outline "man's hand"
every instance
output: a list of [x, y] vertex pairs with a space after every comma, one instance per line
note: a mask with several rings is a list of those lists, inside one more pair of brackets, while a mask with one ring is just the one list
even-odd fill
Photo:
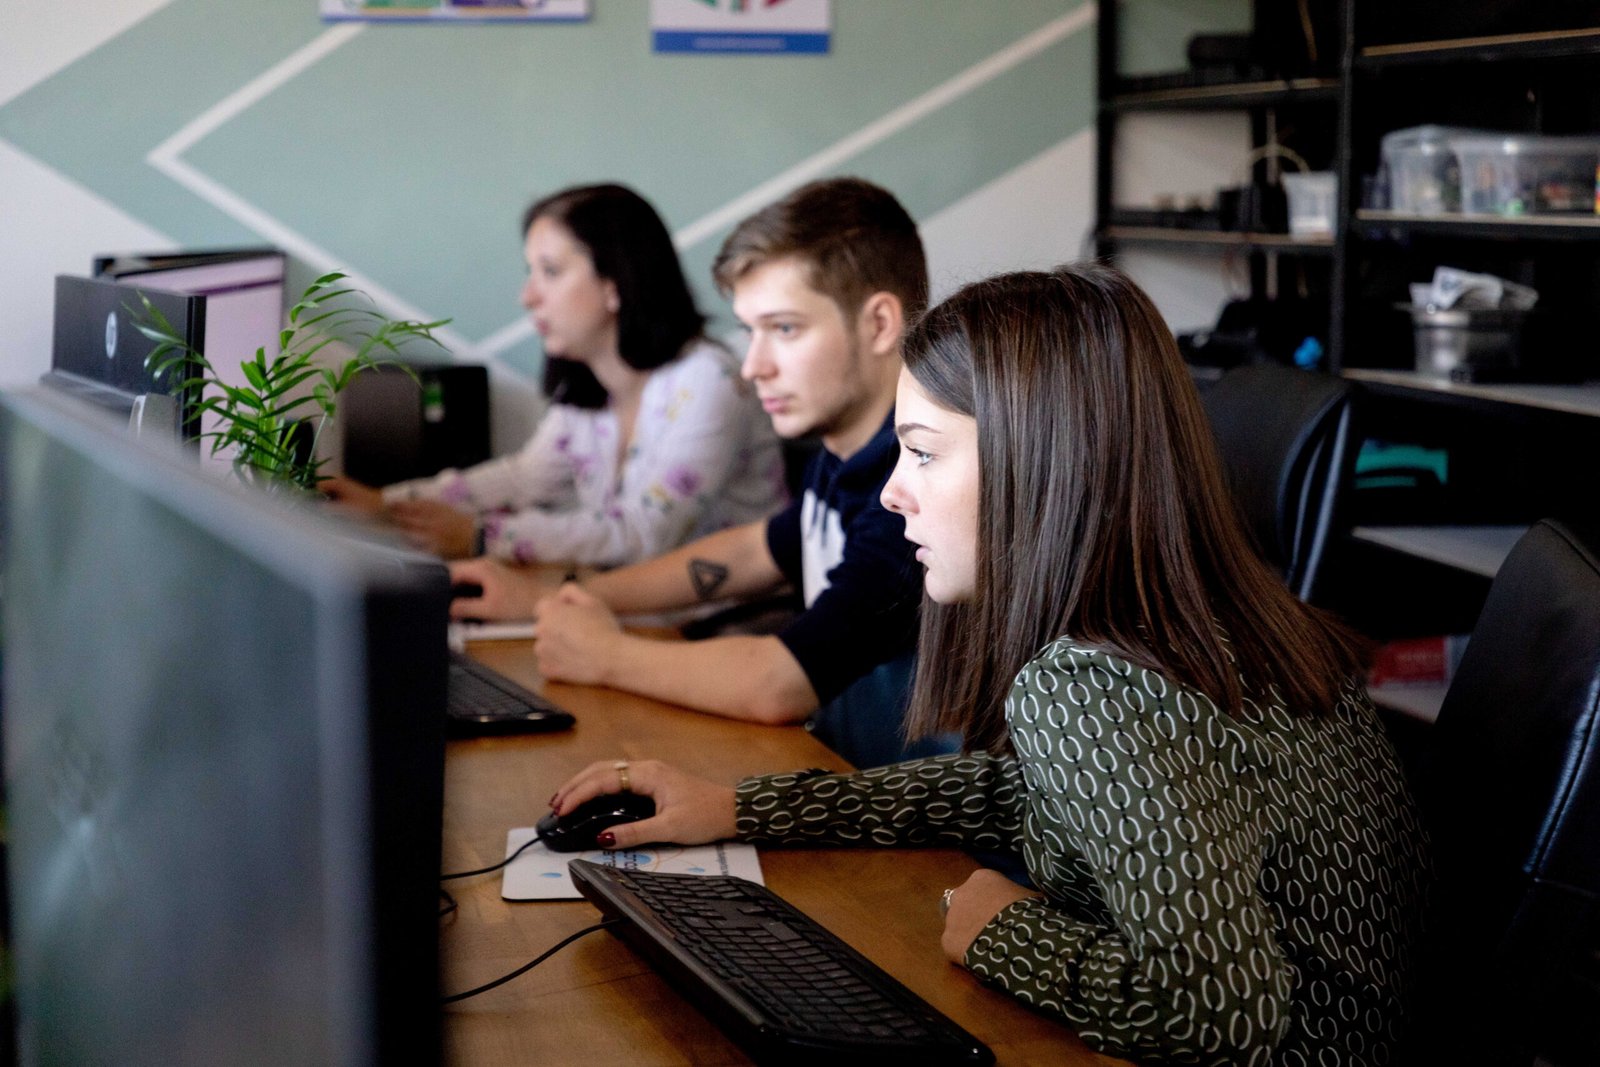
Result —
[[457, 585], [476, 584], [484, 590], [479, 597], [458, 597], [451, 602], [450, 613], [453, 618], [497, 621], [530, 619], [534, 616], [536, 603], [545, 591], [536, 574], [515, 571], [496, 561], [486, 558], [450, 562], [449, 567], [452, 582]]
[[1022, 899], [1038, 896], [1037, 892], [1024, 888], [993, 869], [981, 868], [973, 872], [963, 885], [953, 891], [940, 944], [948, 958], [959, 964], [964, 962], [965, 954], [978, 933], [1005, 908]]
[[539, 630], [535, 651], [539, 671], [545, 679], [587, 685], [608, 685], [613, 651], [624, 637], [616, 617], [604, 603], [575, 584], [567, 583], [556, 593], [539, 601], [534, 610]]
[[415, 545], [447, 559], [463, 558], [474, 555], [476, 526], [473, 516], [441, 502], [429, 500], [395, 501], [388, 508], [388, 512], [394, 522]]

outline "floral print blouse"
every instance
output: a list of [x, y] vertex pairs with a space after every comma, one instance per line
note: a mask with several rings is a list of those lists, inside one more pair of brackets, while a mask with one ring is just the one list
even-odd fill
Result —
[[521, 451], [463, 470], [449, 469], [431, 477], [385, 487], [384, 500], [435, 499], [479, 515], [487, 555], [519, 562], [550, 561], [608, 567], [644, 560], [717, 530], [765, 518], [786, 503], [783, 466], [777, 438], [752, 391], [740, 380], [736, 360], [724, 349], [703, 339], [651, 375], [643, 392], [630, 446], [619, 458], [619, 425], [614, 412], [553, 404]]

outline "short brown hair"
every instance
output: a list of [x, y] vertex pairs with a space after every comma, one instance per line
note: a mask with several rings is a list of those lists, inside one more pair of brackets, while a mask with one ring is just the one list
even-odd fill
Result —
[[927, 262], [915, 222], [890, 192], [859, 178], [837, 178], [811, 182], [742, 221], [725, 241], [712, 267], [713, 277], [720, 291], [728, 296], [736, 282], [758, 266], [792, 256], [806, 264], [810, 287], [830, 298], [850, 318], [873, 293], [885, 291], [899, 298], [906, 321], [912, 321], [926, 306], [928, 295]]
[[979, 533], [974, 595], [969, 603], [923, 603], [917, 674], [906, 723], [912, 736], [947, 730], [963, 731], [968, 749], [1006, 750], [1004, 702], [1018, 672], [1045, 646], [1063, 635], [1112, 652], [1210, 697], [1222, 710], [1237, 714], [1246, 699], [1272, 694], [1293, 713], [1312, 715], [1330, 710], [1361, 667], [1363, 643], [1334, 619], [1296, 599], [1256, 552], [1232, 504], [1208, 421], [1171, 334], [1150, 299], [1124, 275], [1110, 267], [1087, 264], [996, 277], [967, 286], [936, 306], [909, 331], [903, 350], [907, 370], [935, 405], [976, 420], [979, 445]]

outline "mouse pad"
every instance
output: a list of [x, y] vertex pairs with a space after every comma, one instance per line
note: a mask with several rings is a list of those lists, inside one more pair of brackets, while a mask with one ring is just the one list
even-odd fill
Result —
[[[612, 851], [595, 850], [578, 853], [556, 853], [537, 842], [504, 869], [501, 898], [510, 901], [583, 899], [568, 876], [567, 863], [574, 859], [582, 859], [606, 866], [663, 873], [714, 875], [731, 875], [764, 884], [755, 846], [736, 842], [719, 842], [701, 846], [660, 845]], [[537, 835], [533, 827], [508, 830], [506, 856]]]

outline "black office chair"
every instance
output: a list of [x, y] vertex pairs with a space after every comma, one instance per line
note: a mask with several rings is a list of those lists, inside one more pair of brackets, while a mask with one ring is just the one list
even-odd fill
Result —
[[1340, 378], [1273, 364], [1258, 364], [1234, 368], [1201, 393], [1235, 499], [1265, 558], [1282, 574], [1291, 590], [1303, 600], [1310, 599], [1323, 553], [1333, 527], [1336, 501], [1354, 460], [1351, 402], [1354, 386]]
[[1538, 523], [1520, 540], [1499, 572], [1437, 720], [1417, 783], [1433, 837], [1437, 874], [1429, 933], [1421, 965], [1409, 1063], [1529, 1064], [1537, 1057], [1552, 1065], [1600, 1064], [1600, 709], [1600, 560], [1593, 545], [1555, 522]]

